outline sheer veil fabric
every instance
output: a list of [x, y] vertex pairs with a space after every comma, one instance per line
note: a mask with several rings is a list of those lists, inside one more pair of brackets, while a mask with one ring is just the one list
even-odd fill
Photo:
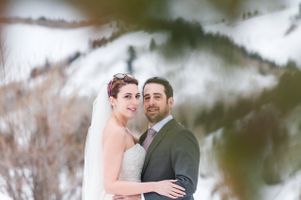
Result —
[[84, 170], [83, 179], [82, 196], [82, 200], [101, 200], [105, 199], [105, 194], [103, 182], [103, 166], [102, 162], [103, 156], [102, 144], [103, 140], [103, 130], [111, 114], [111, 107], [108, 100], [107, 93], [107, 89], [106, 84], [104, 84], [93, 104], [93, 110], [92, 115], [91, 124], [89, 128], [85, 146], [85, 153]]

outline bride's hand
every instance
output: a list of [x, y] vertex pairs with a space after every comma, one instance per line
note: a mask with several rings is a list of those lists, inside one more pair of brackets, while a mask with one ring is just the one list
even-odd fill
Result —
[[184, 192], [185, 190], [186, 189], [176, 184], [177, 180], [166, 180], [162, 181], [156, 182], [155, 187], [155, 192], [161, 195], [174, 199], [182, 197], [184, 197], [186, 193]]

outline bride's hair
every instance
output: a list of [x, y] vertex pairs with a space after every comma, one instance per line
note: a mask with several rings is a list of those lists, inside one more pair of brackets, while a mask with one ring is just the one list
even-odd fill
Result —
[[107, 89], [108, 97], [113, 96], [111, 97], [117, 98], [117, 94], [119, 93], [121, 87], [128, 84], [133, 84], [138, 85], [138, 80], [131, 75], [127, 74], [116, 74], [112, 77], [114, 78], [108, 83]]

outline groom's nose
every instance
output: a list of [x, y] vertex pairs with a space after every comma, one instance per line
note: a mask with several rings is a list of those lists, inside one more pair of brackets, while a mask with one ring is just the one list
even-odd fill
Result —
[[155, 102], [153, 97], [150, 97], [148, 102], [150, 106], [151, 105], [154, 105]]

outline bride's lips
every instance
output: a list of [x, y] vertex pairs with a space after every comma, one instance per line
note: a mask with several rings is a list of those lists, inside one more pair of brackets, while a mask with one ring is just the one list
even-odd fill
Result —
[[137, 108], [129, 108], [127, 109], [133, 112], [136, 112], [137, 110]]

